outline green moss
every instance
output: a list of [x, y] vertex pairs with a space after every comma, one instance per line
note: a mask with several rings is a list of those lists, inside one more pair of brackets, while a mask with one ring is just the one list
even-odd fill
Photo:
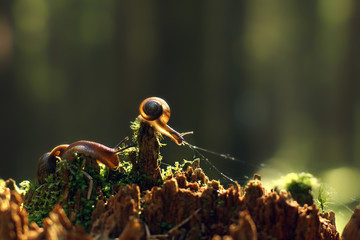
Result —
[[25, 180], [21, 182], [20, 181], [19, 188], [19, 192], [20, 194], [23, 193], [25, 194], [30, 188], [31, 184], [30, 181], [26, 180]]
[[[44, 184], [32, 183], [24, 184], [24, 189], [28, 189], [27, 193], [29, 200], [25, 202], [25, 207], [29, 214], [29, 221], [33, 221], [41, 226], [43, 220], [53, 208], [57, 204], [61, 204], [69, 217], [73, 211], [76, 215], [75, 222], [88, 230], [91, 222], [91, 215], [94, 208], [99, 197], [108, 198], [115, 193], [116, 186], [142, 181], [145, 176], [140, 175], [132, 172], [132, 167], [131, 163], [125, 162], [121, 163], [118, 169], [114, 170], [110, 170], [105, 166], [100, 164], [100, 168], [96, 168], [89, 166], [85, 166], [86, 158], [80, 155], [76, 155], [73, 161], [70, 163], [64, 160], [57, 163], [56, 172], [47, 177]], [[83, 172], [85, 172], [92, 177], [93, 182], [93, 186], [90, 199], [87, 199], [89, 180]]]
[[314, 201], [313, 196], [313, 191], [315, 187], [316, 189], [318, 185], [318, 181], [312, 174], [308, 173], [290, 173], [278, 180], [278, 185], [274, 188], [279, 190], [283, 189], [291, 193], [292, 197], [301, 205], [303, 206], [305, 204], [312, 205]]
[[[141, 126], [141, 121], [137, 118], [133, 121], [129, 123], [131, 123], [130, 127], [133, 132], [132, 140], [133, 142], [137, 142], [138, 141], [138, 137]], [[155, 136], [158, 140], [162, 140], [163, 138], [162, 134], [156, 131], [154, 131]], [[159, 141], [160, 148], [161, 147], [166, 146], [166, 144], [162, 143]]]
[[318, 196], [316, 200], [316, 203], [320, 210], [321, 208], [322, 212], [327, 211], [328, 211], [328, 205], [330, 196], [329, 192], [325, 189], [324, 185], [320, 185], [319, 189], [318, 190]]
[[[112, 170], [101, 164], [97, 164], [95, 159], [89, 159], [79, 154], [75, 154], [73, 161], [58, 160], [55, 173], [47, 177], [44, 184], [24, 182], [21, 188], [27, 192], [26, 199], [24, 206], [27, 210], [29, 214], [29, 222], [35, 221], [41, 227], [43, 220], [53, 208], [57, 204], [62, 205], [69, 219], [89, 230], [92, 213], [96, 205], [97, 200], [102, 199], [106, 199], [115, 194], [119, 185], [132, 184], [138, 184], [140, 186], [148, 181], [149, 177], [139, 171], [132, 166], [136, 162], [139, 155], [139, 149], [135, 147], [131, 147], [119, 153], [120, 163], [118, 168]], [[164, 171], [163, 177], [181, 170], [190, 161], [185, 161], [182, 165], [178, 163]], [[131, 123], [131, 128], [134, 132], [132, 138], [134, 142], [137, 142], [141, 124], [137, 118], [135, 121]], [[88, 200], [88, 190], [90, 181], [87, 176], [91, 176], [93, 182], [93, 186], [91, 190], [91, 196]], [[161, 135], [157, 132], [155, 136], [158, 140]], [[159, 179], [159, 185], [163, 184], [163, 179]], [[160, 154], [158, 161], [162, 160]]]
[[180, 166], [179, 162], [175, 162], [174, 166], [167, 166], [167, 168], [165, 169], [161, 169], [162, 173], [161, 173], [163, 181], [165, 181], [168, 177], [173, 175], [177, 172], [181, 171], [182, 167]]
[[52, 209], [57, 202], [57, 200], [60, 194], [60, 188], [59, 185], [61, 184], [56, 182], [53, 173], [45, 179], [45, 183], [41, 185], [33, 184], [35, 183], [30, 183], [28, 191], [28, 194], [31, 194], [31, 202], [25, 202], [24, 206], [29, 214], [29, 222], [36, 222], [41, 227], [43, 220], [48, 214]]
[[167, 231], [171, 229], [173, 226], [172, 224], [169, 224], [165, 222], [161, 222], [157, 224], [159, 225], [158, 226], [164, 231]]
[[133, 142], [137, 142], [138, 137], [138, 133], [140, 128], [141, 123], [139, 119], [137, 118], [136, 117], [135, 121], [129, 123], [131, 124], [130, 127], [132, 131], [133, 129], [133, 134], [132, 138]]
[[[188, 167], [192, 167], [194, 169], [199, 167], [200, 165], [198, 158], [192, 161], [191, 161], [183, 159], [183, 161], [180, 165], [180, 163], [175, 161], [174, 166], [170, 165], [165, 169], [161, 169], [162, 173], [162, 179], [165, 181], [169, 176], [173, 176], [180, 172], [186, 172], [188, 168]], [[201, 183], [199, 180], [199, 185], [201, 185]]]
[[[178, 166], [179, 167], [178, 171], [187, 171], [188, 167], [192, 167], [194, 169], [200, 167], [200, 159], [198, 158], [195, 159], [191, 161], [187, 160], [184, 159], [182, 164]], [[175, 168], [176, 166], [177, 168], [176, 164], [175, 162]]]

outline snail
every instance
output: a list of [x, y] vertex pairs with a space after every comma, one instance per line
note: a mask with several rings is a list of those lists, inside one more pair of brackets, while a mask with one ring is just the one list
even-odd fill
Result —
[[78, 141], [73, 143], [69, 145], [60, 145], [56, 147], [50, 152], [43, 154], [38, 161], [37, 170], [37, 178], [40, 183], [44, 183], [46, 178], [51, 174], [55, 173], [56, 167], [56, 163], [58, 159], [67, 160], [73, 160], [76, 152], [86, 157], [92, 158], [104, 164], [108, 167], [112, 169], [118, 167], [119, 161], [118, 154], [125, 149], [133, 146], [133, 145], [123, 148], [118, 147], [123, 141], [129, 139], [126, 138], [118, 144], [115, 148], [110, 148], [104, 145], [95, 142], [89, 141]]
[[146, 122], [157, 131], [171, 138], [175, 143], [179, 145], [183, 145], [184, 140], [181, 134], [176, 131], [167, 125], [170, 117], [170, 108], [166, 101], [160, 98], [156, 97], [151, 97], [146, 99], [141, 103], [139, 108], [140, 114], [138, 117], [141, 121]]
[[[38, 161], [37, 168], [37, 178], [40, 183], [44, 183], [46, 178], [51, 174], [55, 173], [56, 167], [56, 162], [59, 160], [73, 160], [76, 152], [86, 157], [92, 158], [112, 169], [116, 168], [119, 163], [119, 159], [118, 154], [122, 151], [135, 145], [131, 145], [121, 149], [119, 146], [129, 138], [125, 138], [113, 149], [98, 143], [84, 140], [75, 142], [69, 145], [60, 145], [56, 147], [51, 151], [42, 155]], [[157, 97], [151, 97], [146, 99], [141, 103], [139, 108], [140, 114], [138, 118], [142, 121], [147, 123], [157, 131], [171, 138], [177, 145], [183, 145], [185, 142], [182, 136], [185, 134], [179, 134], [179, 133], [167, 125], [170, 117], [170, 109], [165, 100]]]
[[48, 152], [42, 155], [39, 159], [37, 165], [37, 178], [40, 184], [45, 182], [45, 178], [49, 176], [50, 174], [55, 173], [57, 160], [59, 157], [65, 150], [68, 146], [68, 145], [63, 144], [65, 145], [60, 145], [56, 147], [50, 152]]

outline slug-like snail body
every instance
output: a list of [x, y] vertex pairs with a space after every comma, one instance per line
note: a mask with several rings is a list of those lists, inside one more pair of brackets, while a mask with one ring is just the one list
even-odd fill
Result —
[[44, 183], [46, 178], [51, 174], [55, 173], [56, 167], [56, 163], [57, 159], [68, 160], [73, 160], [75, 153], [83, 155], [86, 157], [90, 157], [104, 164], [110, 168], [113, 169], [117, 167], [119, 163], [119, 159], [118, 154], [123, 149], [115, 148], [110, 148], [101, 144], [95, 142], [87, 141], [78, 141], [69, 145], [61, 145], [56, 147], [50, 152], [46, 153], [40, 157], [37, 167], [37, 178], [40, 183]]
[[182, 136], [176, 131], [167, 125], [170, 117], [170, 109], [166, 101], [160, 98], [156, 97], [151, 97], [144, 100], [140, 105], [139, 110], [140, 114], [138, 117], [140, 120], [146, 122], [157, 131], [171, 138], [177, 145], [182, 145], [184, 140]]
[[90, 157], [104, 164], [110, 168], [113, 169], [117, 167], [119, 163], [119, 159], [118, 155], [119, 151], [115, 149], [111, 148], [108, 147], [98, 143], [89, 141], [83, 141], [85, 140], [81, 141], [80, 141], [70, 144], [67, 149], [63, 153], [61, 157], [62, 159], [66, 159], [69, 160], [73, 158], [75, 153], [78, 153], [85, 156], [86, 157]]

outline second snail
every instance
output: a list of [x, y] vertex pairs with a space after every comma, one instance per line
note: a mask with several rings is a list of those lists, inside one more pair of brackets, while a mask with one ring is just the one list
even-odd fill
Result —
[[[118, 167], [120, 161], [118, 155], [126, 148], [122, 149], [117, 146], [113, 148], [108, 147], [99, 143], [85, 140], [80, 140], [69, 145], [67, 144], [63, 144], [56, 147], [49, 152], [42, 155], [38, 161], [37, 167], [37, 178], [40, 183], [44, 183], [46, 178], [51, 174], [55, 174], [56, 165], [57, 161], [65, 160], [71, 162], [76, 155], [81, 155], [86, 158], [92, 158], [112, 169], [114, 169]], [[170, 117], [170, 108], [166, 101], [157, 97], [151, 97], [142, 101], [139, 107], [140, 114], [137, 119], [150, 125], [156, 131], [169, 137], [178, 145], [182, 145], [184, 140], [182, 136], [176, 131], [167, 125]]]
[[[149, 135], [145, 138], [141, 137], [144, 133], [141, 129], [151, 128], [153, 132], [157, 132], [169, 137], [178, 145], [184, 145], [184, 140], [182, 135], [167, 125], [170, 117], [170, 109], [165, 100], [157, 97], [151, 97], [142, 101], [139, 107], [139, 114], [133, 124], [132, 128], [138, 142], [132, 143], [126, 138], [113, 148], [93, 141], [83, 140], [68, 144], [62, 144], [55, 147], [50, 151], [42, 155], [38, 161], [36, 169], [37, 180], [26, 194], [24, 206], [29, 211], [29, 220], [41, 225], [48, 212], [57, 204], [62, 206], [70, 217], [71, 222], [81, 221], [87, 231], [90, 226], [91, 214], [98, 200], [107, 198], [116, 194], [120, 186], [137, 183], [144, 190], [159, 184], [162, 178], [158, 165], [159, 151], [159, 145], [152, 145], [151, 141], [158, 142], [159, 134]], [[141, 143], [141, 147], [148, 144], [155, 149], [146, 149], [139, 147], [140, 141], [146, 141]], [[159, 172], [154, 179], [154, 171]], [[154, 158], [153, 162], [147, 161]], [[148, 166], [152, 163], [156, 166]]]

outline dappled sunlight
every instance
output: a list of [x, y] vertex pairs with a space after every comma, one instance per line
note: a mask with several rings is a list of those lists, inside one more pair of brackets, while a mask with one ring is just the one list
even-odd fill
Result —
[[[312, 184], [313, 188], [313, 196], [315, 200], [318, 199], [319, 187], [321, 187], [326, 195], [325, 211], [334, 211], [336, 214], [336, 223], [338, 231], [342, 232], [346, 224], [349, 220], [353, 212], [353, 210], [360, 202], [360, 190], [357, 185], [360, 181], [360, 170], [356, 168], [344, 167], [340, 167], [338, 168], [330, 169], [323, 171], [316, 175]], [[266, 167], [257, 172], [262, 176], [262, 185], [269, 191], [274, 188], [284, 186], [284, 180], [290, 178], [291, 174], [295, 175], [297, 167], [291, 166], [291, 164], [286, 164], [283, 159], [270, 159], [269, 162], [276, 165], [283, 160], [284, 164], [281, 173], [278, 167]]]
[[329, 169], [324, 171], [320, 173], [320, 177], [321, 181], [325, 186], [326, 190], [329, 194], [329, 208], [336, 213], [336, 222], [338, 230], [341, 232], [344, 228], [346, 224], [349, 220], [353, 212], [353, 210], [360, 202], [360, 188], [357, 186], [360, 181], [360, 170], [357, 168], [346, 167], [344, 166], [339, 168]]

